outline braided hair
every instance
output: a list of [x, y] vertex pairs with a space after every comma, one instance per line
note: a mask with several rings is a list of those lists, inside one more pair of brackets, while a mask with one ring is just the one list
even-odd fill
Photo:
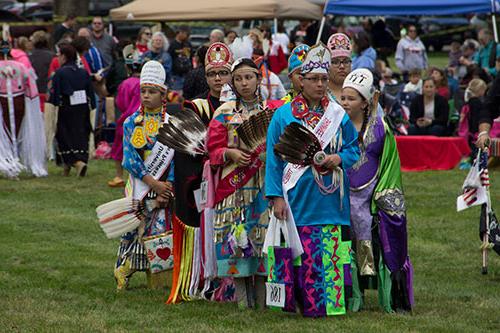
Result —
[[371, 107], [371, 103], [367, 103], [367, 106], [364, 108], [363, 113], [363, 122], [360, 130], [358, 134], [358, 142], [362, 144], [363, 143], [363, 139], [364, 133], [368, 124]]

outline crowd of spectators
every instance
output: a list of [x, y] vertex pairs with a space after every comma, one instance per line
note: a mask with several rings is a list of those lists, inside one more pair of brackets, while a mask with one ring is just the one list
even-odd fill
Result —
[[[134, 46], [134, 59], [159, 61], [165, 69], [167, 87], [187, 99], [191, 99], [202, 96], [208, 92], [205, 76], [204, 60], [208, 45], [215, 42], [223, 42], [230, 46], [235, 54], [245, 55], [246, 49], [257, 64], [262, 74], [261, 92], [264, 98], [279, 99], [286, 95], [286, 90], [278, 75], [287, 67], [287, 59], [292, 48], [303, 43], [315, 45], [319, 22], [302, 21], [288, 34], [281, 23], [273, 34], [271, 27], [265, 25], [252, 29], [244, 36], [239, 36], [236, 31], [215, 29], [210, 33], [208, 42], [194, 50], [190, 40], [190, 27], [182, 25], [177, 27], [173, 38], [169, 40], [164, 33], [149, 26], [142, 27], [133, 41], [120, 41], [106, 32], [106, 24], [102, 17], [94, 17], [89, 26], [78, 26], [75, 17], [71, 15], [54, 29], [52, 36], [42, 31], [35, 32], [30, 38], [20, 37], [11, 53], [14, 60], [19, 61], [36, 72], [37, 84], [43, 106], [51, 87], [51, 79], [61, 67], [60, 50], [74, 49], [76, 56], [75, 65], [87, 73], [91, 81], [92, 91], [91, 96], [98, 110], [97, 115], [90, 118], [94, 128], [106, 122], [106, 99], [116, 93], [116, 88], [126, 77], [121, 49], [131, 42]], [[444, 68], [430, 67], [426, 47], [420, 39], [417, 26], [410, 25], [404, 29], [405, 33], [398, 42], [383, 20], [364, 25], [362, 30], [350, 35], [354, 55], [349, 59], [333, 58], [339, 63], [331, 81], [355, 69], [366, 68], [373, 72], [382, 95], [380, 102], [383, 112], [390, 118], [396, 134], [451, 136], [456, 135], [466, 136], [471, 144], [480, 136], [480, 127], [483, 122], [495, 127], [492, 116], [498, 113], [498, 84], [497, 73], [500, 69], [500, 45], [494, 42], [492, 32], [485, 28], [477, 32], [477, 39], [454, 40], [450, 46], [448, 65]], [[328, 39], [331, 27], [327, 24], [324, 28]], [[389, 56], [394, 56], [395, 63], [391, 69]], [[335, 83], [331, 89], [335, 94]]]

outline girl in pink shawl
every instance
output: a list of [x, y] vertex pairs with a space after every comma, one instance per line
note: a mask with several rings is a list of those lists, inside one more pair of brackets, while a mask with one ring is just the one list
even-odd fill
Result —
[[123, 169], [121, 165], [123, 157], [123, 122], [140, 107], [140, 74], [142, 66], [142, 61], [135, 57], [134, 58], [132, 53], [129, 54], [129, 48], [125, 48], [123, 52], [125, 60], [130, 77], [122, 82], [119, 86], [116, 98], [116, 105], [122, 114], [116, 122], [115, 135], [113, 145], [112, 144], [111, 157], [115, 160], [116, 176], [111, 180], [107, 182], [110, 187], [121, 187], [125, 185], [123, 178]]

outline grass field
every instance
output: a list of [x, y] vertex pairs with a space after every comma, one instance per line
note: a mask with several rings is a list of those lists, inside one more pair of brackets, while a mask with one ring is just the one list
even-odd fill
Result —
[[[428, 59], [429, 67], [435, 67], [439, 68], [444, 69], [448, 66], [448, 53], [444, 52], [428, 52]], [[396, 67], [395, 62], [394, 55], [388, 58], [391, 68], [394, 72], [399, 72], [399, 69]]]
[[[498, 332], [500, 328], [500, 257], [491, 252], [489, 275], [480, 275], [480, 256], [477, 229], [479, 212], [477, 208], [460, 213], [455, 213], [455, 201], [466, 172], [457, 170], [437, 172], [404, 173], [404, 183], [407, 197], [410, 253], [415, 269], [415, 288], [416, 306], [412, 315], [385, 314], [378, 308], [375, 291], [367, 293], [367, 308], [362, 312], [339, 317], [313, 320], [269, 310], [265, 311], [239, 310], [232, 304], [215, 304], [199, 301], [175, 305], [165, 305], [167, 291], [152, 291], [145, 288], [145, 274], [139, 273], [132, 278], [130, 291], [117, 295], [112, 273], [118, 241], [107, 240], [97, 224], [94, 210], [97, 205], [121, 196], [120, 189], [109, 189], [104, 183], [113, 176], [113, 164], [109, 161], [91, 161], [87, 178], [81, 179], [61, 177], [61, 170], [51, 166], [49, 178], [36, 179], [24, 177], [19, 181], [0, 179], [0, 332], [60, 332], [73, 331], [96, 332], [150, 331], [177, 332], [333, 332]], [[500, 172], [491, 172], [494, 203], [500, 208]]]

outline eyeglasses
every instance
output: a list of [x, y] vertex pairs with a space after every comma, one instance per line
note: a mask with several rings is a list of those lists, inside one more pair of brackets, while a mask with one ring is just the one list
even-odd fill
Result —
[[144, 32], [145, 35], [151, 36], [153, 34], [150, 32]]
[[226, 70], [221, 70], [223, 71], [215, 72], [216, 71], [207, 72], [206, 75], [209, 78], [215, 78], [217, 76], [221, 77], [220, 78], [229, 76], [230, 74], [230, 72]]
[[308, 80], [315, 84], [319, 83], [321, 81], [323, 83], [327, 83], [329, 80], [329, 78], [325, 76], [319, 77], [315, 76], [317, 77], [303, 77], [304, 80]]
[[351, 59], [342, 59], [344, 60], [337, 59], [333, 59], [331, 62], [332, 65], [338, 67], [340, 67], [340, 65], [348, 66], [349, 65], [353, 62], [352, 61]]

